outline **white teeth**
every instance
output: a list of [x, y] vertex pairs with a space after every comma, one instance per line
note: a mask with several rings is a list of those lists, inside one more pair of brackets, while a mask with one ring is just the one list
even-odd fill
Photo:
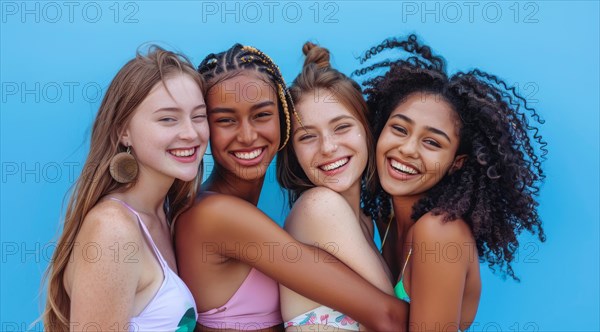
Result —
[[170, 153], [176, 156], [181, 157], [187, 157], [193, 155], [195, 151], [195, 148], [192, 148], [188, 149], [184, 149], [170, 150]]
[[236, 155], [234, 156], [240, 159], [249, 160], [254, 159], [260, 155], [262, 151], [262, 148], [260, 148], [250, 152], [235, 152], [232, 154]]
[[411, 167], [404, 164], [400, 163], [395, 160], [392, 159], [391, 161], [391, 165], [393, 168], [405, 173], [413, 175], [418, 174], [418, 171], [415, 169]]
[[326, 165], [320, 166], [321, 169], [325, 171], [328, 171], [336, 169], [346, 164], [349, 160], [349, 158], [344, 158], [332, 163]]

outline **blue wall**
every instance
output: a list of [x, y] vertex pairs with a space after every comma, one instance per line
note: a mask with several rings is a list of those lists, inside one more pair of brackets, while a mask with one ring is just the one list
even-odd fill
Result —
[[[209, 52], [221, 51], [237, 42], [255, 45], [273, 57], [289, 81], [296, 75], [302, 66], [301, 45], [308, 39], [331, 48], [334, 66], [347, 73], [359, 66], [354, 56], [388, 36], [415, 32], [447, 59], [452, 71], [480, 67], [516, 85], [547, 121], [541, 132], [549, 144], [549, 160], [544, 164], [548, 177], [541, 190], [540, 211], [549, 240], [543, 244], [523, 236], [515, 270], [523, 282], [504, 280], [482, 266], [483, 290], [481, 304], [473, 330], [494, 331], [599, 331], [599, 80], [599, 5], [597, 1], [483, 2], [362, 1], [314, 2], [199, 2], [195, 1], [99, 2], [39, 2], [1, 1], [1, 224], [1, 302], [0, 331], [23, 330], [41, 313], [40, 279], [50, 259], [59, 226], [65, 194], [80, 171], [89, 145], [90, 126], [110, 79], [143, 42], [156, 42], [189, 55], [196, 64]], [[259, 206], [280, 222], [285, 214], [283, 198], [271, 169]]]

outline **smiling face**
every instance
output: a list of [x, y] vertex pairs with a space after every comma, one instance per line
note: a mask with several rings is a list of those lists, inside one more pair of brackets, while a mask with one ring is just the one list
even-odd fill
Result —
[[361, 177], [367, 164], [368, 154], [365, 129], [353, 113], [342, 104], [330, 99], [331, 93], [325, 90], [318, 90], [303, 99], [295, 107], [304, 127], [301, 127], [295, 118], [293, 124], [293, 147], [300, 166], [314, 185], [327, 187], [337, 192], [342, 193], [352, 188], [360, 187]]
[[393, 196], [409, 196], [422, 194], [438, 183], [452, 167], [460, 167], [465, 156], [455, 157], [459, 144], [459, 123], [456, 113], [448, 102], [439, 96], [425, 93], [414, 93], [392, 111], [381, 133], [376, 148], [377, 168], [381, 184], [385, 191]]
[[245, 180], [255, 180], [263, 178], [270, 163], [277, 152], [280, 141], [280, 132], [278, 106], [278, 102], [274, 88], [263, 80], [249, 72], [241, 74], [225, 80], [212, 87], [207, 95], [208, 113], [211, 135], [211, 151], [216, 163], [238, 178]]
[[121, 139], [123, 145], [132, 147], [132, 151], [136, 159], [141, 173], [180, 179], [184, 181], [190, 181], [194, 179], [198, 172], [199, 165], [207, 146], [209, 135], [205, 102], [199, 86], [192, 78], [184, 74], [167, 77], [164, 82], [157, 83], [148, 95], [137, 108]]

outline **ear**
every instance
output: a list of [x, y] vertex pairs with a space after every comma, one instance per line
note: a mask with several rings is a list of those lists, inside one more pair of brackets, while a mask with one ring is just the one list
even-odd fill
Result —
[[129, 129], [127, 128], [120, 137], [119, 141], [123, 146], [127, 147], [131, 146]]
[[451, 174], [460, 169], [463, 165], [467, 158], [467, 155], [459, 155], [457, 156], [456, 156], [449, 170], [449, 174]]

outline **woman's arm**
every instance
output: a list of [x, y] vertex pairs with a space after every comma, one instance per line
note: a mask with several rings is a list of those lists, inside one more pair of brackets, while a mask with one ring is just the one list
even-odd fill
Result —
[[[212, 253], [232, 257], [253, 266], [283, 285], [313, 300], [345, 313], [349, 315], [369, 328], [375, 330], [400, 331], [405, 329], [407, 320], [406, 313], [406, 304], [380, 291], [330, 254], [317, 248], [300, 243], [293, 238], [253, 205], [235, 197], [224, 195], [211, 195], [202, 199], [192, 208], [180, 216], [175, 226], [177, 253], [185, 256], [181, 262], [192, 262], [204, 259], [211, 254], [202, 249], [209, 245], [214, 250], [221, 248], [238, 248], [239, 252], [231, 251]], [[250, 257], [244, 254], [243, 249], [249, 247], [260, 248], [261, 254]], [[179, 271], [184, 271], [186, 263], [181, 263]]]
[[392, 284], [376, 253], [366, 239], [360, 225], [360, 221], [345, 199], [339, 194], [327, 188], [317, 187], [304, 192], [300, 198], [295, 204], [286, 221], [285, 230], [296, 239], [305, 244], [318, 246], [334, 256], [362, 277], [387, 294], [394, 295]]
[[447, 222], [442, 222], [442, 216], [434, 216], [426, 213], [413, 227], [412, 254], [410, 260], [411, 269], [409, 294], [411, 298], [409, 330], [416, 331], [456, 331], [459, 327], [466, 278], [469, 264], [473, 259], [478, 260], [474, 240], [468, 227], [464, 221], [458, 220]]
[[126, 243], [143, 243], [139, 227], [128, 211], [111, 202], [106, 202], [96, 207], [86, 216], [74, 247], [70, 264], [72, 268], [70, 297], [71, 301], [70, 317], [71, 331], [97, 330], [102, 331], [127, 331], [132, 312], [137, 287], [141, 274], [141, 262], [135, 263], [125, 262], [122, 257], [115, 256], [115, 246], [122, 246]]

